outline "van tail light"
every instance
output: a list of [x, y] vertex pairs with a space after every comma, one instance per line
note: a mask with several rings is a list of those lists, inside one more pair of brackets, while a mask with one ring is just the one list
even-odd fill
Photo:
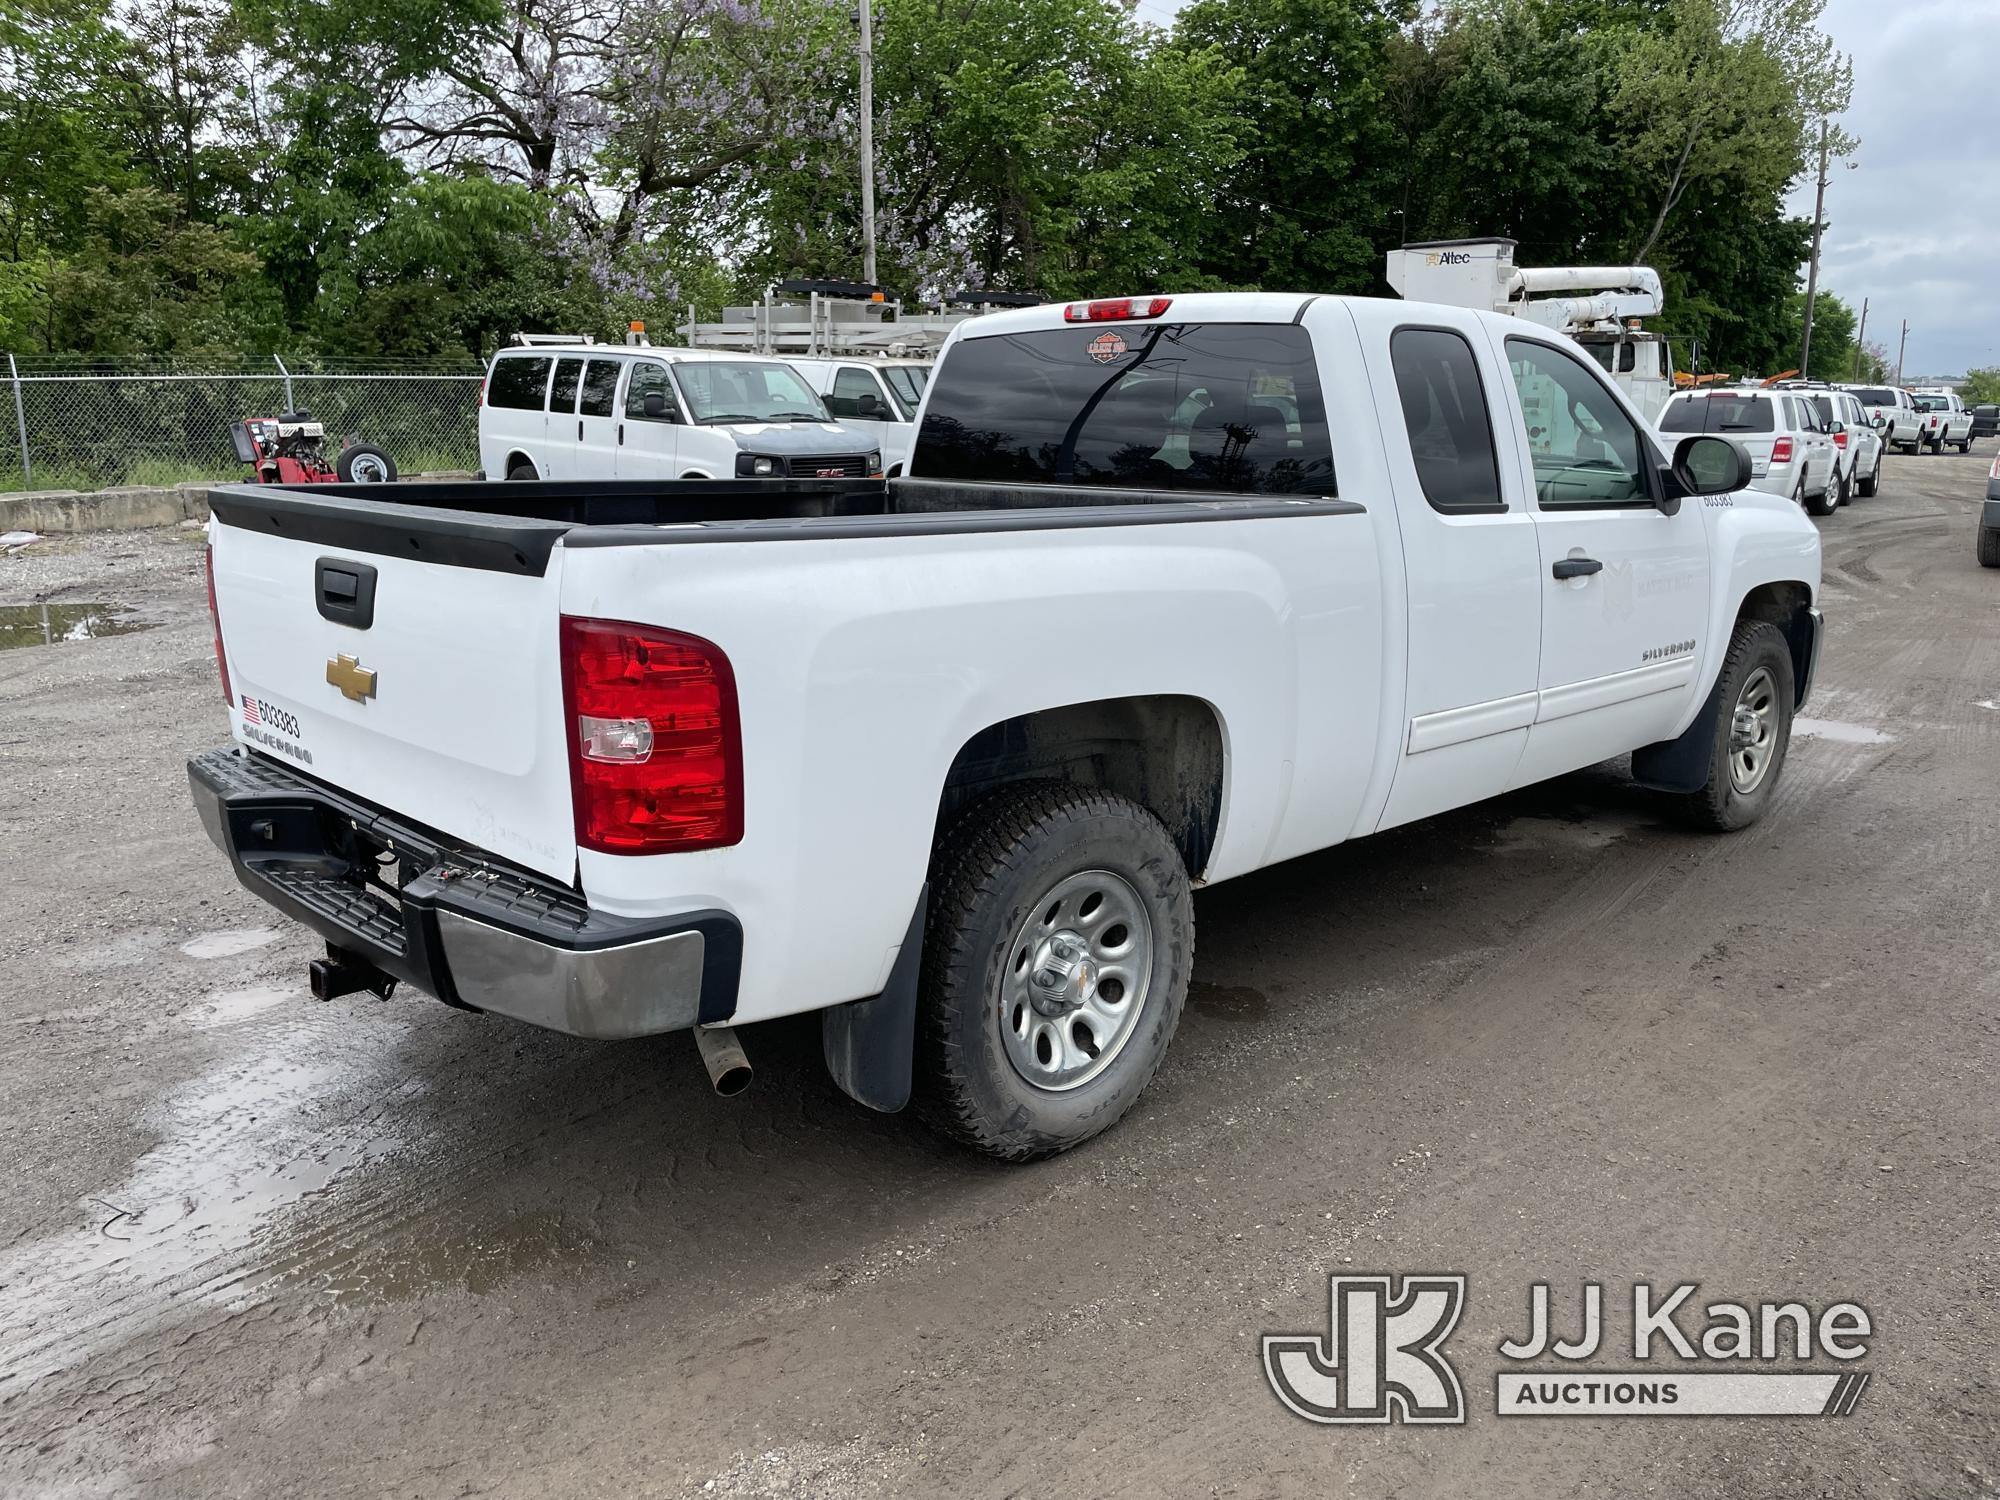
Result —
[[1169, 297], [1103, 299], [1069, 304], [1065, 307], [1064, 317], [1067, 322], [1125, 321], [1158, 317], [1164, 314], [1172, 304]]
[[737, 697], [730, 663], [718, 646], [696, 637], [644, 625], [564, 616], [560, 624], [560, 645], [577, 840], [586, 850], [627, 855], [680, 852], [734, 845], [743, 832], [742, 756]]
[[479, 382], [476, 400], [476, 408], [483, 408], [486, 404], [485, 400], [487, 384], [487, 377], [482, 376]]
[[234, 710], [235, 704], [220, 625], [214, 574], [212, 542], [204, 550], [207, 598], [212, 627], [215, 652], [220, 679], [220, 686], [223, 700]]
[[1794, 454], [1794, 440], [1788, 436], [1777, 438], [1774, 442], [1770, 460], [1775, 464], [1790, 463]]

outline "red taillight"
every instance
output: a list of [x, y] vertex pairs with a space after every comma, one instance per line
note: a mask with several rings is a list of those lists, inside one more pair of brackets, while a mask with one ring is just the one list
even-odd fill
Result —
[[560, 628], [564, 693], [578, 845], [613, 855], [687, 851], [733, 845], [742, 838], [743, 806], [740, 734], [734, 676], [724, 652], [706, 640], [658, 628], [621, 622], [563, 617]]
[[1157, 317], [1163, 315], [1171, 305], [1171, 299], [1166, 297], [1103, 299], [1066, 305], [1064, 315], [1067, 322], [1122, 321]]
[[487, 383], [487, 378], [483, 375], [479, 383], [476, 401], [476, 407], [484, 408], [485, 400], [485, 395]]
[[1789, 437], [1779, 437], [1774, 442], [1771, 455], [1771, 461], [1776, 464], [1783, 464], [1788, 463], [1792, 460], [1794, 449], [1793, 439]]
[[1844, 450], [1848, 442], [1848, 433], [1844, 430], [1833, 434], [1833, 440], [1837, 448]]
[[206, 547], [204, 556], [208, 604], [212, 624], [214, 645], [223, 699], [233, 710], [235, 706], [221, 632], [215, 585], [212, 543]]

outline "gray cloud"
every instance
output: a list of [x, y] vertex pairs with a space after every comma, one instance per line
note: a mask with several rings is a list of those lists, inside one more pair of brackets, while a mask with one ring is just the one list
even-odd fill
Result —
[[[1854, 104], [1841, 123], [1861, 141], [1852, 171], [1835, 164], [1828, 191], [1820, 283], [1859, 310], [1863, 297], [1870, 299], [1868, 339], [1886, 345], [1893, 360], [1902, 319], [1911, 322], [1905, 375], [1960, 373], [1970, 366], [2000, 365], [2000, 137], [2000, 0], [1830, 0], [1822, 22], [1838, 46], [1854, 55]], [[1791, 196], [1792, 210], [1810, 217], [1813, 185], [1810, 174]]]

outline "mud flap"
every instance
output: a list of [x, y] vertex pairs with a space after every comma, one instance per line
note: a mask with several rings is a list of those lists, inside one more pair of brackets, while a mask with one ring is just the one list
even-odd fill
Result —
[[927, 883], [920, 891], [913, 915], [884, 990], [877, 996], [826, 1008], [823, 1015], [823, 1054], [830, 1073], [840, 1088], [857, 1102], [887, 1114], [902, 1110], [912, 1095], [915, 1015], [928, 894]]
[[1694, 793], [1707, 784], [1715, 729], [1715, 716], [1719, 713], [1723, 674], [1718, 670], [1717, 681], [1702, 708], [1688, 728], [1674, 740], [1659, 742], [1636, 749], [1632, 756], [1632, 779], [1642, 786], [1668, 793]]

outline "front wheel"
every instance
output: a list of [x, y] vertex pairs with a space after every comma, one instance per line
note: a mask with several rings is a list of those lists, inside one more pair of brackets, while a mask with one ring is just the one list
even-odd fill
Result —
[[1702, 788], [1682, 798], [1682, 811], [1695, 826], [1723, 832], [1745, 827], [1761, 816], [1773, 797], [1786, 757], [1793, 718], [1794, 678], [1792, 662], [1785, 638], [1776, 626], [1763, 620], [1738, 621], [1718, 681], [1707, 778]]
[[1068, 1149], [1111, 1126], [1129, 1109], [1154, 1074], [1174, 1033], [1185, 999], [1194, 952], [1189, 874], [1167, 831], [1151, 812], [1124, 797], [1067, 783], [1029, 782], [1002, 789], [967, 810], [935, 846], [920, 984], [916, 1089], [922, 1111], [949, 1134], [977, 1150], [1006, 1160], [1027, 1160]]

